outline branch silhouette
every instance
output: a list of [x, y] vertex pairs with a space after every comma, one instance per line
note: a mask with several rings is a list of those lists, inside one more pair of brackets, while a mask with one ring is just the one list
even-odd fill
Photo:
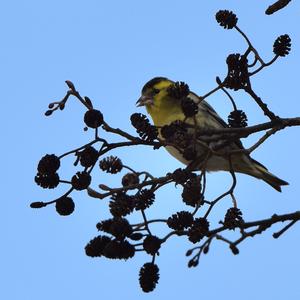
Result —
[[[102, 257], [127, 260], [139, 252], [146, 252], [152, 258], [142, 266], [139, 275], [139, 281], [143, 292], [151, 292], [159, 281], [159, 269], [155, 261], [161, 247], [173, 236], [186, 236], [190, 242], [198, 245], [187, 251], [186, 255], [191, 257], [188, 263], [189, 268], [197, 266], [201, 256], [208, 253], [213, 239], [226, 243], [234, 255], [239, 253], [238, 245], [248, 238], [261, 234], [275, 224], [283, 222], [283, 228], [272, 235], [277, 239], [300, 220], [300, 211], [279, 215], [275, 214], [263, 220], [245, 221], [234, 194], [237, 181], [232, 163], [232, 157], [243, 152], [249, 154], [258, 148], [268, 139], [279, 131], [300, 125], [300, 117], [282, 118], [273, 112], [261, 98], [253, 91], [250, 78], [273, 64], [280, 58], [288, 55], [291, 49], [291, 40], [287, 34], [279, 36], [274, 43], [273, 48], [274, 57], [268, 63], [264, 60], [246, 35], [237, 25], [238, 20], [235, 14], [227, 10], [222, 10], [216, 13], [216, 21], [226, 29], [233, 29], [242, 36], [246, 44], [246, 52], [230, 54], [227, 58], [228, 73], [224, 79], [216, 78], [217, 86], [200, 97], [200, 101], [220, 91], [230, 100], [233, 110], [228, 117], [228, 127], [220, 129], [197, 129], [195, 135], [189, 136], [186, 129], [191, 126], [184, 122], [177, 122], [158, 128], [151, 124], [145, 115], [136, 113], [129, 118], [137, 134], [133, 135], [121, 129], [108, 124], [100, 110], [95, 109], [92, 102], [87, 96], [83, 97], [72, 82], [67, 80], [68, 91], [60, 101], [50, 103], [45, 115], [50, 116], [56, 111], [64, 109], [71, 97], [80, 101], [87, 110], [84, 115], [85, 129], [94, 130], [94, 138], [87, 143], [60, 155], [48, 154], [39, 161], [35, 182], [43, 188], [52, 189], [61, 184], [67, 185], [66, 192], [58, 198], [47, 202], [31, 202], [31, 208], [40, 208], [55, 204], [57, 213], [64, 216], [69, 215], [75, 210], [75, 204], [70, 195], [75, 190], [85, 190], [89, 196], [103, 201], [109, 199], [108, 204], [112, 218], [99, 222], [96, 226], [101, 233], [90, 241], [85, 248], [86, 254], [91, 257]], [[120, 158], [109, 154], [113, 150], [120, 148], [142, 146], [151, 147], [155, 150], [167, 146], [172, 146], [185, 155], [190, 146], [197, 142], [205, 147], [205, 153], [199, 156], [194, 156], [191, 163], [184, 169], [176, 169], [157, 178], [147, 171], [136, 170], [131, 166], [124, 164]], [[232, 183], [223, 193], [214, 199], [206, 199], [206, 163], [213, 154], [228, 158]], [[155, 193], [162, 187], [174, 183], [182, 188], [181, 199], [188, 208], [165, 218], [148, 219], [147, 211], [156, 200]], [[250, 96], [267, 119], [264, 123], [248, 126], [246, 113], [238, 109], [230, 91], [242, 90]], [[97, 188], [90, 186], [92, 173], [98, 165], [100, 171], [112, 174], [124, 173], [119, 187], [110, 187], [101, 182]], [[215, 206], [226, 197], [231, 197], [232, 207], [228, 208], [218, 226], [212, 229], [209, 219], [214, 212]], [[73, 156], [75, 160], [74, 165], [81, 168], [69, 180], [61, 179], [58, 173], [61, 161], [68, 156]], [[226, 150], [226, 145], [259, 132], [263, 134], [254, 144], [247, 149]], [[170, 229], [164, 237], [159, 237], [153, 233], [152, 225], [158, 223]], [[118, 142], [112, 142], [99, 135], [100, 129], [120, 138]], [[133, 213], [139, 213], [142, 221], [132, 225], [126, 217]], [[176, 82], [172, 88], [179, 96], [184, 88], [188, 88], [187, 84]], [[232, 230], [236, 230], [238, 236], [234, 241], [228, 238], [227, 233]], [[159, 138], [158, 130], [169, 134], [163, 139]], [[193, 168], [201, 163], [200, 171], [196, 172]], [[249, 64], [248, 59], [250, 55], [254, 56], [253, 62]]]

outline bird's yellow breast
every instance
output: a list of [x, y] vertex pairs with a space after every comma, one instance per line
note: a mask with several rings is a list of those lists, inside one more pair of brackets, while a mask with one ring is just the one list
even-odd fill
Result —
[[153, 105], [147, 105], [146, 108], [148, 113], [150, 114], [155, 126], [163, 126], [169, 124], [174, 121], [179, 120], [183, 121], [185, 117], [182, 111], [180, 103], [177, 99], [173, 99], [169, 97], [166, 90], [162, 90], [159, 95], [155, 96]]
[[153, 121], [154, 125], [159, 127], [162, 126], [167, 125], [174, 121], [179, 120], [183, 121], [184, 119], [184, 115], [182, 112], [180, 107], [174, 106], [159, 108], [154, 105], [148, 108], [147, 109], [148, 113], [150, 114]]

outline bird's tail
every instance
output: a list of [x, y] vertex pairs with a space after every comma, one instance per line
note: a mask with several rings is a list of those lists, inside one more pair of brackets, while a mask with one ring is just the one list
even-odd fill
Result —
[[255, 172], [250, 172], [249, 175], [251, 175], [255, 177], [263, 180], [268, 184], [278, 191], [281, 192], [281, 186], [288, 185], [289, 183], [279, 178], [273, 174], [268, 171], [267, 168], [258, 162], [252, 159], [253, 164], [251, 165], [255, 168]]

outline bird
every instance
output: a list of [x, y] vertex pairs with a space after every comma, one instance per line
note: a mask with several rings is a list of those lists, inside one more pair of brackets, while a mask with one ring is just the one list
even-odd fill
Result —
[[[174, 87], [175, 82], [165, 77], [154, 77], [143, 86], [140, 97], [136, 103], [136, 107], [144, 106], [151, 117], [154, 125], [158, 128], [159, 138], [164, 139], [162, 135], [162, 128], [175, 122], [183, 122], [189, 126], [189, 133], [193, 135], [195, 131], [203, 129], [220, 129], [230, 127], [206, 101], [193, 92], [188, 89], [187, 98], [196, 104], [197, 111], [193, 117], [187, 117], [184, 113], [181, 100], [170, 93], [171, 87]], [[264, 181], [276, 190], [281, 192], [281, 186], [288, 185], [288, 182], [284, 181], [273, 174], [263, 165], [250, 157], [246, 151], [241, 151], [237, 154], [232, 155], [230, 159], [224, 154], [219, 155], [213, 154], [206, 158], [206, 162], [203, 156], [209, 147], [224, 143], [221, 137], [213, 142], [204, 142], [197, 137], [194, 148], [197, 154], [196, 165], [193, 166], [193, 171], [204, 170], [209, 172], [216, 171], [225, 171], [243, 173]], [[166, 150], [179, 161], [186, 165], [192, 164], [192, 161], [184, 157], [182, 149], [173, 146], [167, 145]], [[232, 142], [227, 142], [227, 145], [223, 147], [223, 151], [245, 150], [240, 140]], [[202, 161], [198, 161], [198, 157], [202, 157]]]

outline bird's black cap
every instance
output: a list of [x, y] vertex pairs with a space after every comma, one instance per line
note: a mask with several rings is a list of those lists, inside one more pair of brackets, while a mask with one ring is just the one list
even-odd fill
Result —
[[154, 77], [154, 78], [150, 80], [146, 83], [142, 89], [142, 93], [143, 93], [148, 89], [152, 87], [156, 84], [160, 82], [160, 81], [167, 80], [169, 80], [165, 77]]

